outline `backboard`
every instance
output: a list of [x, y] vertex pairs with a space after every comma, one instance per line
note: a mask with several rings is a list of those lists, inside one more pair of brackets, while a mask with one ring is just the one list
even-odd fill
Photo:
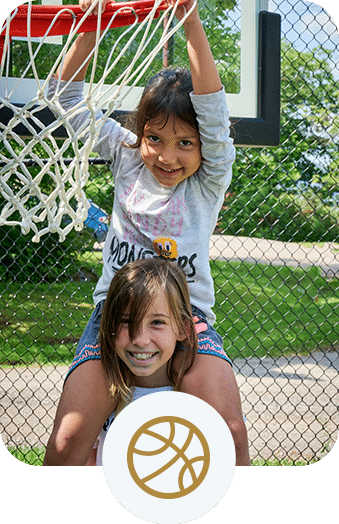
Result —
[[[280, 110], [280, 15], [268, 12], [268, 0], [227, 0], [217, 3], [213, 0], [206, 0], [206, 4], [199, 2], [201, 17], [204, 21], [206, 30], [227, 94], [227, 99], [233, 126], [235, 144], [239, 146], [273, 146], [279, 144]], [[34, 79], [27, 78], [18, 84], [11, 96], [11, 101], [17, 104], [24, 104], [33, 99], [36, 94], [37, 87]], [[141, 84], [133, 89], [123, 103], [119, 111], [114, 116], [119, 119], [121, 113], [135, 109], [147, 78]], [[179, 34], [173, 43], [169, 65], [180, 63], [184, 60], [183, 41]], [[0, 7], [0, 25], [14, 7], [21, 2], [12, 1]], [[51, 53], [57, 55], [61, 37], [57, 36], [43, 46]], [[0, 120], [5, 124], [11, 116], [7, 108], [3, 107], [0, 110]], [[40, 113], [44, 123], [48, 124], [54, 116], [47, 110]], [[13, 44], [12, 58], [17, 70], [20, 58], [15, 56], [17, 45]], [[8, 75], [7, 88], [16, 84], [15, 73]], [[77, 3], [64, 0], [40, 0], [38, 3]], [[5, 96], [4, 78], [0, 78], [0, 95]], [[64, 130], [60, 128], [57, 136], [63, 138]], [[232, 9], [219, 8], [222, 4], [233, 7]], [[24, 127], [18, 134], [28, 135]]]

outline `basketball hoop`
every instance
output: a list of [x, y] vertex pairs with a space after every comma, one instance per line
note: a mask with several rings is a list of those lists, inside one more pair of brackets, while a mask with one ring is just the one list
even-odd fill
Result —
[[[77, 6], [27, 5], [18, 6], [8, 17], [0, 31], [0, 111], [9, 112], [7, 124], [0, 122], [0, 137], [4, 147], [0, 155], [0, 191], [5, 203], [0, 213], [0, 225], [20, 225], [23, 233], [34, 232], [33, 241], [38, 242], [43, 235], [49, 232], [58, 233], [61, 242], [73, 228], [80, 232], [86, 219], [89, 205], [84, 190], [88, 177], [88, 160], [102, 126], [112, 112], [120, 107], [124, 99], [148, 69], [157, 54], [183, 23], [189, 14], [174, 23], [175, 10], [186, 1], [178, 0], [171, 5], [164, 0], [141, 0], [107, 5], [104, 14], [101, 8], [101, 2], [97, 2], [85, 13]], [[76, 34], [90, 31], [96, 31], [96, 44], [92, 52], [93, 65], [85, 101], [86, 109], [91, 112], [86, 127], [74, 132], [69, 122], [78, 112], [83, 110], [83, 101], [68, 111], [63, 110], [58, 99], [68, 84], [76, 74], [48, 101], [45, 93], [48, 83], [58, 68], [62, 68], [63, 60]], [[39, 74], [39, 53], [46, 39], [53, 35], [67, 35], [66, 42], [46, 78], [41, 80]], [[28, 60], [21, 77], [11, 77], [9, 73], [11, 58], [10, 42], [13, 37], [27, 37]], [[116, 41], [107, 59], [101, 79], [95, 84], [94, 77], [100, 45], [110, 28], [126, 26], [123, 33]], [[130, 63], [113, 84], [105, 85], [105, 79], [112, 72], [140, 33], [141, 39]], [[35, 93], [28, 102], [18, 103], [13, 101], [27, 75], [34, 84]], [[41, 121], [41, 113], [49, 109], [56, 117], [47, 125]], [[66, 137], [61, 141], [54, 137], [62, 126], [66, 131]], [[41, 39], [34, 51], [31, 40], [36, 37]], [[161, 34], [154, 45], [154, 34], [160, 30]], [[97, 113], [103, 108], [108, 109], [98, 118]], [[91, 14], [97, 5], [98, 16]], [[146, 50], [146, 59], [138, 60]], [[126, 37], [128, 42], [121, 44], [121, 40]], [[39, 155], [39, 150], [44, 152], [43, 159]], [[49, 187], [48, 193], [44, 189], [45, 185]], [[66, 154], [72, 158], [66, 161]]]

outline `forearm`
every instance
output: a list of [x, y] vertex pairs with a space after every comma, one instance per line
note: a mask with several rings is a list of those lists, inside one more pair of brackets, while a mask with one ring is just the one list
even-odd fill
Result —
[[106, 420], [116, 408], [116, 402], [110, 393], [105, 373], [100, 360], [87, 360], [73, 370], [65, 383], [57, 409], [52, 433], [48, 442], [44, 462], [44, 466], [59, 465], [76, 465], [81, 466], [86, 464], [91, 455], [94, 444]]
[[213, 93], [221, 90], [222, 86], [218, 71], [203, 27], [196, 9], [183, 25], [185, 31], [187, 43], [187, 48], [194, 91], [197, 95]]
[[[94, 442], [83, 439], [79, 435], [75, 439], [73, 434], [68, 435], [70, 427], [80, 427], [77, 420], [77, 415], [70, 415], [66, 417], [58, 430], [54, 431], [53, 432], [48, 442], [44, 459], [43, 466], [85, 466], [91, 458]], [[78, 432], [80, 433], [80, 428]]]
[[67, 53], [63, 62], [56, 72], [56, 77], [66, 81], [71, 79], [74, 81], [82, 81], [85, 79], [86, 73], [92, 57], [91, 53], [95, 47], [96, 39], [96, 32], [80, 33]]
[[236, 454], [236, 465], [247, 466], [251, 466], [247, 436], [247, 432], [242, 413], [241, 402], [238, 386], [232, 369], [229, 363], [219, 357], [198, 353], [192, 367], [184, 376], [180, 388], [181, 392], [193, 395], [203, 400], [212, 406], [221, 416], [229, 427], [234, 441]]

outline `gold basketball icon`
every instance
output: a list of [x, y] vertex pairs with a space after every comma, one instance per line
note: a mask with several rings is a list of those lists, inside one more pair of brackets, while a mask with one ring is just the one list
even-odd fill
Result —
[[192, 423], [182, 418], [174, 416], [164, 416], [155, 418], [145, 423], [136, 431], [131, 440], [127, 452], [127, 462], [129, 471], [136, 484], [145, 492], [155, 497], [166, 499], [173, 499], [182, 497], [192, 492], [202, 483], [208, 471], [210, 462], [210, 452], [206, 439], [201, 431]]

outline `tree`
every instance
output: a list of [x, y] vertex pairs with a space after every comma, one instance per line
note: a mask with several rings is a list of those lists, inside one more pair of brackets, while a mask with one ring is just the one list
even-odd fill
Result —
[[337, 240], [339, 231], [337, 206], [329, 205], [331, 195], [339, 190], [339, 152], [338, 148], [339, 136], [339, 119], [337, 109], [338, 87], [331, 70], [331, 52], [320, 48], [306, 52], [297, 51], [290, 43], [283, 41], [282, 46], [281, 117], [281, 143], [279, 147], [258, 149], [252, 148], [238, 148], [231, 191], [225, 202], [226, 212], [221, 219], [220, 229], [229, 234], [246, 235], [275, 239], [300, 241]]

